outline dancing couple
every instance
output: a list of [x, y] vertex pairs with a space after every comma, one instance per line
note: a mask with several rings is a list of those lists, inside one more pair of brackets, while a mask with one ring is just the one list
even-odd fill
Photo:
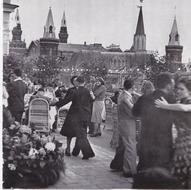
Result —
[[86, 160], [90, 158], [95, 156], [95, 155], [87, 138], [87, 124], [90, 122], [91, 118], [92, 98], [90, 92], [87, 88], [84, 87], [85, 81], [83, 77], [81, 76], [74, 76], [71, 80], [73, 87], [69, 89], [68, 90], [64, 99], [59, 100], [55, 105], [59, 108], [70, 102], [72, 102], [63, 126], [60, 133], [65, 136], [67, 137], [67, 145], [66, 152], [65, 152], [67, 156], [70, 156], [70, 145], [72, 137], [76, 137], [76, 140], [74, 148], [72, 152], [73, 157], [74, 156], [78, 156], [80, 152], [81, 151], [83, 155], [82, 159]]

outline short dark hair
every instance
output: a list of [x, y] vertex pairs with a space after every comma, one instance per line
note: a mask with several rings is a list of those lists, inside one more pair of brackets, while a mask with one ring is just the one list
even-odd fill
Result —
[[161, 89], [165, 88], [167, 85], [172, 83], [172, 81], [173, 77], [171, 73], [165, 72], [163, 73], [162, 73], [157, 76], [155, 86], [156, 84], [156, 88]]
[[183, 77], [185, 78], [180, 78], [177, 83], [177, 84], [181, 83], [185, 85], [186, 88], [190, 91], [191, 91], [191, 80], [187, 78]]
[[130, 79], [125, 79], [124, 84], [125, 85], [123, 85], [125, 90], [128, 90], [132, 88], [134, 84], [134, 82]]
[[37, 91], [39, 92], [40, 91], [44, 92], [44, 88], [39, 88]]
[[18, 68], [16, 70], [15, 68], [13, 72], [16, 76], [21, 77], [22, 75], [22, 71]]
[[70, 81], [73, 86], [74, 84], [74, 80], [79, 76], [75, 75], [71, 77]]
[[80, 83], [81, 83], [81, 84], [85, 82], [85, 80], [83, 76], [79, 76], [79, 78], [78, 76], [76, 80]]

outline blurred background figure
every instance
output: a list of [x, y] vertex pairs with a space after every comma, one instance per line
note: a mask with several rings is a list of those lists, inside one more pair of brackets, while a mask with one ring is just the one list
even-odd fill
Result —
[[96, 79], [96, 81], [95, 86], [93, 90], [93, 93], [95, 97], [93, 104], [92, 114], [91, 121], [93, 123], [94, 127], [93, 134], [90, 135], [90, 137], [94, 137], [101, 136], [101, 126], [102, 120], [105, 120], [105, 112], [104, 114], [105, 108], [105, 104], [104, 100], [105, 100], [106, 89], [104, 81], [101, 77], [100, 77]]
[[9, 96], [8, 101], [8, 107], [12, 115], [15, 119], [15, 121], [21, 122], [23, 111], [24, 113], [24, 97], [27, 92], [27, 87], [25, 83], [23, 81], [21, 77], [22, 77], [22, 71], [19, 69], [15, 69], [11, 75], [10, 81], [10, 85], [8, 89]]
[[142, 95], [148, 95], [152, 93], [152, 91], [153, 93], [155, 89], [154, 86], [152, 82], [148, 80], [145, 80], [143, 83], [141, 90]]

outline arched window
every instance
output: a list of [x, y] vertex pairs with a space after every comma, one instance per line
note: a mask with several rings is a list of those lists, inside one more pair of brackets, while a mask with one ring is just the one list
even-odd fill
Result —
[[49, 27], [49, 33], [53, 33], [53, 28], [51, 24]]

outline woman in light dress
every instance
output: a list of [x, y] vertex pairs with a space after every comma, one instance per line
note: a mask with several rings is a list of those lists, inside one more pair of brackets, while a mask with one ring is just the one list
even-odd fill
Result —
[[93, 134], [89, 135], [92, 137], [101, 136], [101, 124], [104, 119], [105, 115], [104, 110], [105, 112], [105, 104], [104, 99], [105, 101], [106, 88], [104, 84], [104, 80], [100, 77], [96, 79], [96, 83], [94, 88], [93, 90], [93, 94], [95, 97], [93, 104], [92, 115], [91, 120], [92, 124], [93, 122], [94, 128]]

